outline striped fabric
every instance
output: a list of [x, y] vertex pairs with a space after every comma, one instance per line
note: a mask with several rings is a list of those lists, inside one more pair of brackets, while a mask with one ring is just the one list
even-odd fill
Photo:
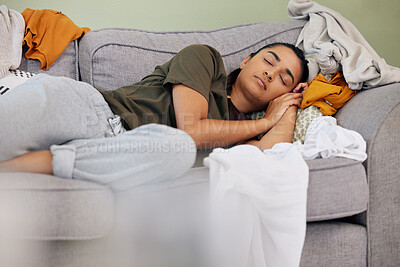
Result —
[[0, 95], [2, 95], [8, 91], [9, 89], [9, 88], [2, 85], [0, 85]]
[[4, 94], [10, 90], [23, 83], [28, 79], [35, 75], [29, 72], [27, 72], [20, 70], [10, 70], [8, 75], [1, 79], [0, 80], [0, 95]]

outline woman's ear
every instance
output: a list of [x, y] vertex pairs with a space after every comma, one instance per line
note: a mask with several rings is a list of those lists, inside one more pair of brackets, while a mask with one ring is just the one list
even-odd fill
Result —
[[251, 55], [249, 55], [241, 62], [240, 66], [240, 69], [244, 69], [243, 68], [250, 60], [251, 59]]

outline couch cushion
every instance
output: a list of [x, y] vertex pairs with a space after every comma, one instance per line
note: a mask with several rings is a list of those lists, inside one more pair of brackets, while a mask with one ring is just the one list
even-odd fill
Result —
[[288, 21], [284, 22], [270, 22], [240, 25], [208, 31], [157, 32], [151, 32], [132, 29], [103, 29], [91, 31], [84, 36], [79, 44], [79, 64], [82, 80], [91, 84], [95, 87], [102, 90], [111, 90], [134, 83], [152, 72], [156, 65], [162, 64], [170, 59], [183, 48], [191, 44], [200, 43], [207, 44], [215, 48], [221, 53], [228, 73], [239, 67], [240, 62], [250, 53], [267, 44], [277, 42], [295, 43], [305, 21]]
[[27, 59], [24, 55], [27, 49], [24, 50], [21, 62], [19, 69], [33, 73], [37, 74], [40, 73], [44, 73], [55, 76], [63, 76], [71, 78], [79, 81], [78, 60], [78, 41], [76, 40], [69, 43], [69, 44], [62, 54], [50, 67], [47, 71], [40, 68], [40, 61], [35, 59]]
[[[322, 221], [347, 217], [364, 212], [367, 208], [369, 194], [366, 176], [365, 169], [361, 162], [344, 158], [332, 158], [330, 159], [318, 159], [306, 161], [309, 167], [309, 182], [307, 198], [307, 221], [310, 222]], [[134, 190], [127, 192], [128, 198], [132, 196], [134, 200], [126, 202], [130, 211], [142, 209], [153, 214], [158, 214], [157, 210], [161, 210], [167, 214], [171, 215], [173, 209], [177, 209], [178, 205], [169, 203], [166, 199], [170, 200], [181, 195], [180, 201], [186, 205], [196, 198], [204, 200], [208, 195], [208, 189], [209, 169], [205, 167], [196, 167], [191, 169], [179, 178], [167, 181], [160, 184], [153, 184]], [[154, 204], [150, 209], [149, 199], [144, 200], [147, 194], [155, 194], [151, 198]], [[207, 156], [206, 151], [199, 155], [199, 162], [201, 157]], [[196, 213], [199, 213], [199, 208], [196, 208]], [[140, 208], [135, 209], [138, 204]], [[154, 206], [159, 206], [159, 208], [154, 208]]]
[[328, 222], [322, 222], [308, 223], [304, 246], [303, 247], [301, 262], [299, 267], [322, 266], [326, 267], [339, 266], [367, 266], [368, 243], [367, 230], [364, 226], [336, 221], [330, 221]]
[[113, 194], [107, 187], [83, 181], [63, 179], [52, 176], [27, 173], [1, 173], [0, 178], [0, 234], [12, 234], [12, 236], [26, 239], [57, 240], [77, 240], [98, 238], [104, 236], [110, 232], [114, 220]]
[[[107, 187], [83, 181], [76, 180], [62, 179], [53, 176], [25, 173], [8, 173], [0, 175], [0, 236], [5, 233], [22, 238], [48, 240], [74, 240], [91, 239], [105, 236], [111, 231], [114, 221], [115, 215], [113, 194]], [[320, 221], [346, 217], [366, 211], [368, 200], [368, 189], [364, 166], [360, 162], [342, 158], [306, 160], [310, 170], [307, 205], [307, 222]], [[133, 212], [136, 203], [141, 206], [146, 202], [148, 208], [150, 202], [141, 198], [151, 192], [155, 192], [154, 203], [166, 195], [180, 196], [185, 193], [187, 199], [183, 202], [188, 203], [194, 199], [203, 199], [208, 197], [208, 167], [198, 167], [190, 170], [180, 178], [160, 184], [143, 187], [138, 191], [132, 190], [128, 192], [128, 202], [122, 193], [118, 200], [124, 199], [125, 212]], [[161, 206], [165, 205], [166, 201], [158, 201]]]
[[331, 159], [318, 159], [306, 161], [310, 168], [308, 193], [307, 218], [308, 221], [319, 221], [346, 217], [366, 211], [369, 197], [369, 193], [365, 169], [361, 162], [344, 158], [333, 158]]
[[[330, 159], [318, 159], [306, 161], [309, 167], [309, 183], [307, 201], [307, 222], [320, 221], [341, 218], [361, 213], [367, 209], [369, 194], [365, 169], [361, 162], [344, 158], [332, 158]], [[200, 149], [195, 162], [196, 169], [203, 169], [203, 175], [208, 177], [208, 169], [202, 166], [203, 158], [207, 156], [210, 151]], [[199, 171], [195, 171], [196, 175], [199, 175]]]

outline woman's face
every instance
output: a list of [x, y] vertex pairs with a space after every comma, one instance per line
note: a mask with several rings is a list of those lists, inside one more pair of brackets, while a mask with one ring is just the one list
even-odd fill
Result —
[[262, 50], [252, 58], [249, 56], [242, 61], [240, 66], [241, 70], [234, 85], [236, 90], [240, 90], [245, 99], [254, 107], [254, 111], [265, 109], [268, 103], [277, 97], [285, 93], [291, 92], [301, 79], [301, 61], [297, 56], [290, 48], [280, 45], [274, 47], [268, 48]]

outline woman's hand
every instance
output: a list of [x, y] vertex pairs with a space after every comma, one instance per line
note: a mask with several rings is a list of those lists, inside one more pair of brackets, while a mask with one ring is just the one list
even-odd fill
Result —
[[302, 83], [299, 83], [293, 90], [294, 93], [301, 93], [303, 94], [308, 88], [308, 83], [306, 82]]
[[302, 97], [302, 93], [286, 93], [276, 98], [269, 103], [268, 107], [264, 116], [265, 117], [263, 118], [268, 120], [274, 125], [278, 122], [289, 107], [294, 105], [295, 106], [299, 107], [301, 105]]

